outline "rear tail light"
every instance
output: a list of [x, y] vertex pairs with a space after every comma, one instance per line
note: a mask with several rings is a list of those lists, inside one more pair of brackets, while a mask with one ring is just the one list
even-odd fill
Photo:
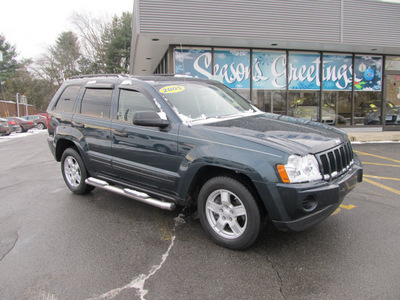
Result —
[[14, 121], [9, 121], [8, 123], [11, 125], [16, 125], [16, 122]]
[[33, 124], [34, 122], [33, 121], [29, 121], [29, 124]]

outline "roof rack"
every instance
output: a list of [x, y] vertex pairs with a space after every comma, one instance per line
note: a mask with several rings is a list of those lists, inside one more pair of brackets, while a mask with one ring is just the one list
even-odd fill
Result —
[[123, 78], [127, 78], [130, 76], [126, 74], [91, 74], [89, 75], [80, 75], [72, 76], [71, 79], [87, 78], [100, 77], [112, 77]]

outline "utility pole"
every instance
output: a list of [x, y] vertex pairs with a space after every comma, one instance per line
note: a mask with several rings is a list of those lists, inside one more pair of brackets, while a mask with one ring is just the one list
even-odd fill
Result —
[[28, 106], [27, 97], [24, 95], [22, 95], [22, 103], [26, 104], [25, 105], [25, 114], [27, 117], [28, 113]]
[[16, 97], [17, 111], [17, 117], [20, 117], [19, 106], [19, 100], [20, 94], [18, 93], [16, 93]]

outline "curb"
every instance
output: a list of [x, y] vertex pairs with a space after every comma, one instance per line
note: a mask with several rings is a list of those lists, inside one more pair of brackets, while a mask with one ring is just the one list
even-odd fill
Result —
[[396, 142], [400, 141], [400, 132], [398, 131], [387, 131], [385, 132], [347, 132], [349, 138], [351, 142], [381, 142], [385, 141], [390, 142]]

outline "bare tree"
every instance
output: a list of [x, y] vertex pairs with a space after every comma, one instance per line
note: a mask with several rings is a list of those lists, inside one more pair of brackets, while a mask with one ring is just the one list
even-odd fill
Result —
[[74, 12], [71, 17], [71, 21], [73, 25], [77, 28], [84, 56], [87, 60], [91, 61], [100, 72], [104, 71], [106, 67], [105, 65], [106, 57], [106, 50], [104, 44], [105, 43], [104, 38], [106, 32], [109, 31], [109, 20], [103, 17], [99, 17], [95, 18], [91, 14], [87, 13], [80, 13]]
[[36, 76], [59, 86], [64, 80], [80, 73], [79, 64], [79, 59], [81, 58], [80, 49], [77, 36], [72, 32], [62, 32], [57, 39], [55, 45], [47, 48], [47, 51], [42, 54], [35, 62], [35, 64], [30, 68], [34, 71]]

